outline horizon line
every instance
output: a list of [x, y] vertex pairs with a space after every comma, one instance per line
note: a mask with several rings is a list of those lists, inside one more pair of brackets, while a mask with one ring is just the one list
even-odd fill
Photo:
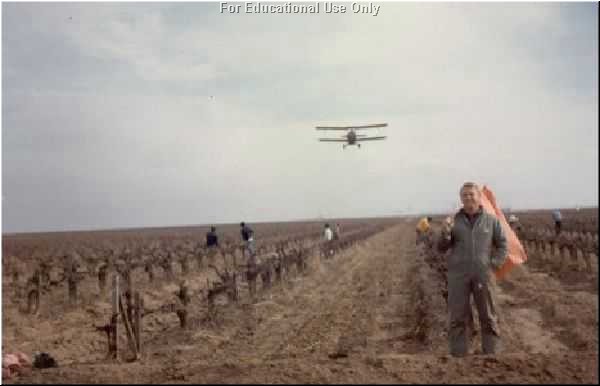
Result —
[[[93, 232], [103, 232], [126, 231], [152, 229], [206, 227], [213, 225], [228, 225], [239, 224], [239, 222], [213, 222], [211, 223], [164, 225], [134, 226], [107, 228], [87, 228], [52, 230], [38, 230], [10, 232], [2, 232], [2, 237], [29, 234], [58, 233]], [[427, 214], [436, 215], [441, 215], [448, 214], [450, 211], [440, 210], [427, 212], [423, 211], [417, 212], [400, 212], [387, 215], [382, 215], [339, 217], [334, 216], [328, 217], [321, 216], [304, 218], [281, 220], [249, 221], [244, 222], [257, 224], [295, 222], [308, 222], [338, 220], [372, 219], [381, 218], [392, 218], [396, 217], [400, 218], [413, 217]], [[506, 207], [501, 210], [510, 210], [511, 212], [549, 210], [557, 209], [556, 207], [524, 208], [518, 208]], [[581, 206], [557, 208], [560, 210], [591, 209], [598, 209], [598, 205]]]

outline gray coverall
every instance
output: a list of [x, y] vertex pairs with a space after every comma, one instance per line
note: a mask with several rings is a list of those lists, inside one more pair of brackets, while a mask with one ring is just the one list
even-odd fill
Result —
[[[482, 351], [487, 354], [495, 353], [499, 339], [494, 290], [494, 278], [492, 270], [500, 267], [506, 258], [507, 250], [507, 241], [499, 220], [493, 216], [483, 211], [481, 207], [479, 211], [471, 221], [463, 209], [455, 215], [453, 228], [450, 239], [441, 237], [438, 243], [438, 248], [442, 253], [452, 247], [448, 260], [448, 307], [450, 323], [449, 330], [449, 339], [450, 353], [455, 356], [465, 356], [468, 351], [467, 336], [466, 331], [472, 317], [470, 299], [472, 293], [478, 311], [482, 337]], [[492, 255], [492, 245], [497, 248]]]

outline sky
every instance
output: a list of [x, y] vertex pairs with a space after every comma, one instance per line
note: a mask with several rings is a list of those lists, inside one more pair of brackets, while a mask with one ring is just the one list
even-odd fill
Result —
[[[414, 213], [449, 212], [459, 204], [458, 190], [465, 180], [486, 184], [495, 192], [500, 206], [518, 209], [598, 205], [598, 3], [380, 3], [378, 15], [347, 12], [343, 14], [325, 14], [321, 1], [319, 14], [265, 14], [220, 12], [220, 2], [208, 3], [2, 3], [2, 232], [19, 232], [292, 220], [321, 217], [360, 217]], [[360, 124], [386, 122], [389, 126], [370, 133], [389, 136], [385, 141], [365, 143], [360, 149], [316, 141], [322, 133], [313, 128], [321, 124]]]

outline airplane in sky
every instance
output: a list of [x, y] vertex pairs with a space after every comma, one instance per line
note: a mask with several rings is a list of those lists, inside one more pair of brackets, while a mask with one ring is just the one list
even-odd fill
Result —
[[343, 149], [347, 146], [356, 145], [359, 149], [361, 146], [360, 142], [364, 141], [383, 140], [387, 138], [386, 136], [369, 136], [365, 134], [359, 134], [356, 130], [373, 129], [371, 128], [387, 127], [387, 123], [376, 123], [378, 124], [373, 124], [353, 126], [316, 126], [316, 130], [346, 131], [346, 133], [339, 138], [319, 138], [318, 140], [322, 142], [344, 142]]

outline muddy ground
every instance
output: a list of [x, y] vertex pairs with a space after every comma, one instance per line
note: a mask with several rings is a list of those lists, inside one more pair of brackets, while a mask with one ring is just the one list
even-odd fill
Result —
[[[3, 352], [22, 351], [30, 355], [36, 351], [46, 351], [57, 359], [59, 368], [32, 371], [4, 383], [541, 383], [598, 383], [598, 297], [597, 266], [594, 261], [594, 275], [578, 272], [560, 274], [533, 261], [515, 269], [497, 288], [503, 351], [495, 356], [481, 356], [476, 335], [469, 357], [458, 359], [449, 356], [447, 346], [447, 314], [441, 277], [425, 260], [423, 252], [415, 247], [414, 220], [397, 224], [326, 261], [313, 256], [309, 263], [310, 271], [263, 293], [252, 303], [242, 283], [240, 303], [220, 302], [216, 315], [207, 321], [205, 302], [198, 296], [193, 299], [190, 326], [182, 331], [174, 313], [156, 311], [143, 317], [143, 359], [132, 363], [106, 360], [106, 337], [92, 327], [107, 322], [110, 309], [108, 295], [97, 295], [98, 289], [93, 286], [82, 290], [90, 295], [76, 307], [70, 308], [59, 294], [35, 316], [20, 313], [9, 297], [10, 289], [3, 285]], [[141, 288], [147, 309], [155, 310], [172, 299], [177, 288], [174, 284], [161, 282]], [[192, 288], [200, 288], [206, 281], [206, 273], [194, 273], [188, 279]], [[119, 349], [124, 357], [128, 349], [122, 336]]]

